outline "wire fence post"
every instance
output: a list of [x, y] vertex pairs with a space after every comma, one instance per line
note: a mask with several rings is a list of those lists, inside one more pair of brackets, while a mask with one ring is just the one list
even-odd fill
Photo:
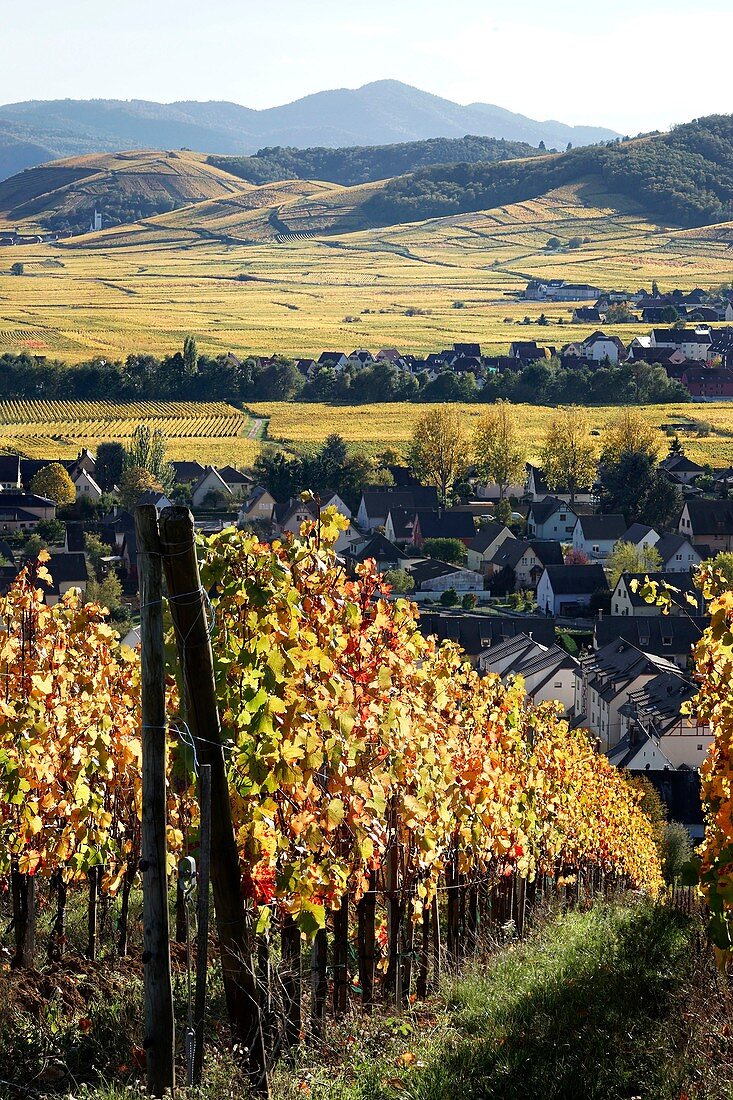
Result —
[[210, 868], [211, 788], [211, 767], [207, 764], [200, 767], [199, 782], [200, 822], [198, 895], [197, 900], [197, 944], [196, 967], [195, 1008], [195, 1045], [193, 1075], [193, 1085], [200, 1085], [202, 1079], [207, 988]]
[[137, 508], [135, 519], [139, 553], [141, 625], [142, 749], [142, 851], [144, 946], [144, 1045], [146, 1052], [147, 1086], [150, 1093], [157, 1097], [174, 1088], [174, 1020], [169, 935], [166, 825], [166, 709], [163, 644], [162, 593], [162, 572], [156, 508], [148, 504]]

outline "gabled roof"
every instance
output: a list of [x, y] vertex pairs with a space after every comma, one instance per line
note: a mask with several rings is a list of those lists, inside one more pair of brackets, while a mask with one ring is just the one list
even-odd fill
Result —
[[576, 565], [546, 566], [545, 571], [554, 595], [570, 595], [581, 594], [590, 595], [599, 590], [608, 589], [608, 585], [605, 573], [601, 565]]
[[529, 517], [537, 524], [543, 524], [555, 513], [561, 511], [576, 514], [571, 506], [565, 502], [553, 496], [547, 496], [539, 501], [531, 502], [529, 510]]
[[683, 546], [688, 546], [696, 550], [685, 536], [678, 534], [668, 534], [661, 537], [655, 544], [655, 548], [660, 555], [663, 564], [671, 560], [673, 556], [677, 554]]
[[375, 533], [370, 539], [357, 550], [348, 549], [344, 555], [353, 561], [360, 562], [373, 558], [378, 563], [405, 561], [405, 554], [381, 533]]
[[482, 526], [478, 531], [470, 545], [469, 549], [482, 553], [491, 546], [502, 533], [506, 531], [506, 537], [505, 541], [514, 540], [514, 536], [505, 525], [494, 521], [490, 521]]
[[505, 639], [524, 634], [546, 646], [554, 644], [554, 618], [542, 616], [510, 616], [431, 611], [421, 611], [418, 626], [424, 636], [436, 636], [440, 641], [451, 640], [459, 643], [467, 654], [474, 657], [491, 647], [501, 644]]
[[215, 467], [211, 466], [207, 466], [194, 486], [192, 492], [196, 493], [203, 484], [213, 478], [215, 487], [209, 491], [219, 491], [224, 494], [231, 494], [230, 487]]
[[416, 523], [419, 522], [420, 532], [423, 539], [430, 538], [446, 538], [471, 539], [475, 537], [476, 530], [473, 516], [470, 512], [447, 510], [438, 511], [430, 510], [416, 510]]
[[228, 485], [248, 485], [253, 483], [252, 478], [240, 471], [230, 465], [218, 468], [218, 473], [221, 479]]
[[52, 586], [51, 591], [59, 592], [61, 584], [77, 584], [81, 586], [86, 583], [88, 576], [86, 558], [83, 552], [75, 552], [69, 553], [63, 552], [51, 554], [46, 566], [52, 578]]
[[[691, 571], [675, 573], [668, 572], [622, 573], [616, 587], [623, 583], [628, 595], [629, 601], [632, 607], [648, 607], [648, 603], [640, 594], [639, 590], [647, 581], [668, 586], [670, 590], [669, 594], [671, 601], [689, 611], [692, 607], [685, 598], [686, 593], [695, 595], [699, 604], [700, 594], [696, 588]], [[633, 582], [638, 582], [634, 591]]]
[[56, 502], [47, 498], [31, 493], [27, 493], [20, 491], [8, 490], [0, 493], [0, 503], [5, 508], [40, 508], [57, 507]]
[[712, 337], [710, 332], [699, 332], [693, 329], [663, 329], [655, 328], [653, 331], [654, 339], [657, 344], [662, 343], [674, 343], [678, 344], [687, 343], [706, 345], [712, 344]]
[[638, 522], [632, 524], [624, 533], [621, 537], [620, 541], [630, 543], [634, 545], [638, 545], [651, 533], [656, 534], [658, 539], [657, 532], [650, 526]]
[[627, 528], [624, 516], [619, 514], [602, 514], [600, 515], [579, 515], [578, 520], [579, 527], [584, 539], [597, 539], [601, 541], [620, 540]]
[[421, 509], [437, 509], [439, 504], [437, 491], [434, 487], [417, 486], [403, 489], [368, 488], [363, 489], [362, 498], [367, 514], [370, 518], [385, 518], [392, 508], [404, 508], [413, 513]]
[[680, 473], [703, 473], [704, 467], [681, 454], [682, 455], [670, 455], [663, 459], [660, 465], [669, 472]]
[[175, 477], [174, 479], [176, 483], [185, 484], [196, 482], [204, 472], [204, 466], [197, 461], [180, 460], [174, 460], [170, 463], [173, 468]]
[[415, 512], [404, 508], [396, 507], [390, 509], [385, 519], [385, 523], [388, 518], [391, 522], [395, 539], [402, 541], [407, 540], [412, 538], [414, 520], [415, 516]]
[[723, 500], [694, 499], [685, 502], [693, 533], [726, 534], [733, 534], [733, 501]]

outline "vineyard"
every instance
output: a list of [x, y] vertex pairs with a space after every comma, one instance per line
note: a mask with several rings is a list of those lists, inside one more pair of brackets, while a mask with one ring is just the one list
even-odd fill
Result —
[[[369, 1013], [379, 996], [401, 1003], [435, 988], [444, 965], [459, 961], [486, 932], [510, 922], [521, 931], [528, 908], [549, 893], [572, 896], [633, 886], [655, 896], [663, 885], [652, 828], [630, 787], [581, 731], [571, 731], [552, 705], [531, 706], [519, 683], [505, 688], [496, 677], [479, 678], [456, 645], [422, 638], [412, 604], [383, 600], [378, 572], [368, 563], [354, 581], [345, 580], [331, 548], [343, 521], [330, 511], [299, 540], [267, 546], [231, 528], [200, 544], [202, 590], [213, 593], [210, 611], [181, 573], [181, 509], [162, 514], [160, 542], [180, 660], [187, 722], [169, 675], [167, 701], [171, 737], [167, 755], [167, 870], [199, 844], [197, 772], [208, 765], [212, 776], [212, 878], [225, 993], [233, 1031], [250, 1051], [250, 1071], [260, 1084], [279, 1053], [297, 1046], [303, 1033], [324, 1037], [329, 1003], [337, 1018], [354, 1006]], [[42, 561], [36, 577], [23, 572], [0, 606], [2, 658], [8, 688], [0, 715], [0, 856], [12, 897], [15, 967], [33, 966], [38, 912], [53, 913], [47, 948], [52, 959], [64, 956], [68, 899], [83, 884], [88, 903], [89, 953], [95, 954], [98, 911], [118, 897], [117, 953], [128, 951], [128, 915], [141, 855], [141, 723], [138, 658], [121, 654], [98, 606], [80, 606], [73, 592], [48, 609], [39, 590], [48, 578]], [[205, 711], [201, 660], [211, 639], [218, 731]], [[159, 1024], [145, 1039], [149, 1071], [163, 1059]], [[301, 969], [304, 949], [310, 950], [313, 984], [307, 997]], [[142, 874], [150, 887], [152, 866], [147, 855]]]
[[[271, 402], [252, 405], [253, 415], [268, 419], [268, 439], [296, 451], [307, 451], [321, 445], [331, 432], [338, 432], [353, 449], [376, 455], [388, 446], [405, 451], [416, 422], [428, 410], [440, 407], [426, 403], [390, 403], [347, 406], [317, 403]], [[730, 402], [700, 404], [639, 406], [638, 412], [657, 431], [661, 452], [666, 449], [671, 435], [677, 433], [683, 441], [686, 455], [692, 460], [716, 466], [733, 461], [733, 409]], [[543, 438], [555, 410], [549, 407], [516, 404], [513, 409], [529, 461], [539, 462]], [[618, 408], [602, 406], [587, 407], [590, 430], [597, 436], [600, 448], [603, 434], [618, 416]], [[457, 406], [468, 436], [486, 409], [486, 404], [461, 404]]]
[[0, 447], [30, 457], [64, 458], [74, 456], [81, 446], [95, 447], [99, 442], [110, 440], [130, 440], [138, 424], [145, 423], [152, 429], [160, 429], [166, 437], [170, 458], [197, 458], [208, 463], [236, 461], [240, 464], [250, 464], [257, 452], [257, 442], [245, 437], [252, 424], [249, 415], [223, 402], [202, 403], [190, 402], [150, 402], [119, 403], [99, 401], [0, 400]]

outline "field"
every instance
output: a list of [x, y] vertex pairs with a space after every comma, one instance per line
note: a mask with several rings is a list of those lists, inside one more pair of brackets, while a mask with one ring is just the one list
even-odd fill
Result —
[[[544, 305], [519, 298], [529, 277], [543, 274], [634, 290], [656, 278], [663, 289], [715, 286], [733, 277], [733, 232], [729, 226], [683, 231], [654, 227], [615, 197], [578, 186], [559, 189], [540, 199], [488, 211], [381, 229], [279, 241], [268, 219], [271, 210], [299, 233], [306, 229], [314, 198], [280, 194], [276, 206], [258, 208], [256, 196], [229, 196], [72, 241], [0, 248], [0, 350], [24, 351], [78, 361], [94, 356], [123, 357], [132, 352], [166, 353], [180, 346], [185, 334], [194, 332], [202, 352], [316, 354], [325, 349], [396, 346], [406, 353], [438, 350], [456, 340], [479, 340], [487, 352], [504, 350], [515, 337], [557, 345], [589, 335], [590, 327], [570, 324], [573, 304]], [[550, 236], [590, 238], [582, 247], [549, 254], [545, 247]], [[647, 326], [617, 326], [606, 329], [628, 340]], [[336, 208], [339, 188], [318, 194], [321, 207]], [[9, 274], [14, 262], [24, 263], [24, 276]], [[544, 309], [549, 325], [535, 323]]]
[[168, 441], [168, 456], [173, 459], [197, 459], [203, 463], [248, 465], [253, 461], [259, 446], [255, 438], [260, 426], [246, 414], [223, 402], [204, 404], [180, 402], [146, 402], [119, 404], [99, 401], [81, 402], [0, 400], [0, 448], [30, 457], [67, 458], [75, 456], [82, 446], [94, 447], [102, 441], [130, 439], [137, 425], [143, 423], [163, 431]]
[[[415, 421], [429, 409], [437, 406], [426, 404], [389, 403], [354, 406], [338, 406], [304, 403], [269, 403], [253, 406], [252, 411], [256, 417], [268, 420], [267, 438], [293, 451], [306, 451], [323, 442], [330, 433], [337, 432], [355, 449], [374, 455], [386, 447], [404, 449], [411, 436]], [[688, 457], [696, 461], [717, 466], [733, 463], [733, 402], [649, 406], [642, 407], [640, 411], [659, 432], [660, 452], [666, 449], [669, 431], [678, 431]], [[539, 461], [543, 435], [555, 410], [543, 406], [517, 405], [515, 409], [530, 461]], [[595, 407], [587, 410], [592, 430], [597, 433], [600, 447], [603, 432], [620, 411], [614, 407]], [[488, 406], [481, 404], [457, 405], [464, 419], [467, 436]]]

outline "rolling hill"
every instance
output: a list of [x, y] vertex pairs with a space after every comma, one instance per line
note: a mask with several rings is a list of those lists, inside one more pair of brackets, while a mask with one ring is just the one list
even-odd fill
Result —
[[605, 127], [571, 126], [555, 121], [537, 121], [490, 104], [476, 103], [464, 106], [393, 80], [380, 80], [359, 88], [323, 91], [284, 105], [258, 111], [229, 102], [184, 102], [163, 104], [145, 101], [93, 100], [28, 101], [0, 106], [0, 178], [48, 160], [87, 153], [142, 148], [189, 148], [202, 152], [225, 154], [251, 154], [263, 146], [332, 147], [407, 142], [439, 137], [460, 138], [468, 133], [550, 147], [564, 148], [569, 141], [578, 146], [619, 136]]

